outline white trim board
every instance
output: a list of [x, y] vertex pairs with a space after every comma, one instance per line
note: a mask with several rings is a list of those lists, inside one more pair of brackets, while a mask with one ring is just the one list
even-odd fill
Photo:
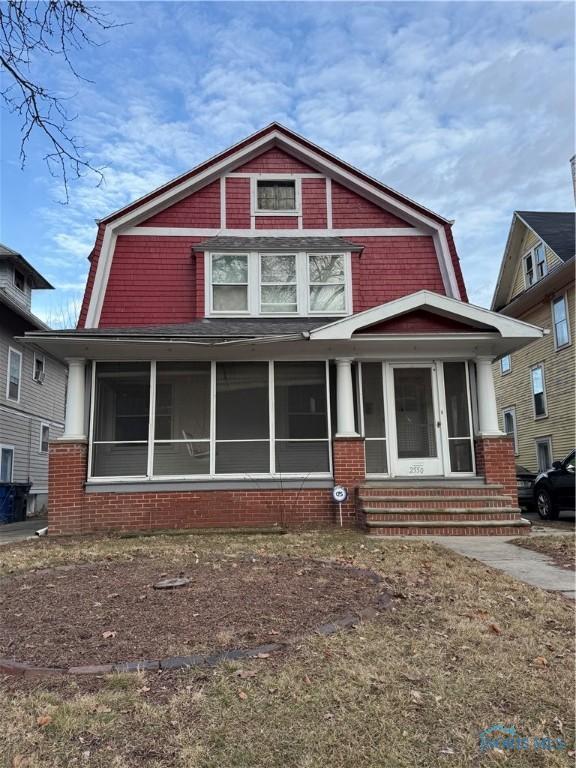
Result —
[[[106, 224], [86, 319], [85, 327], [98, 327], [114, 251], [116, 236], [129, 228], [137, 225], [151, 216], [215, 180], [241, 163], [273, 146], [284, 147], [293, 155], [325, 172], [352, 190], [387, 210], [434, 235], [435, 246], [447, 294], [456, 298], [461, 298], [444, 229], [445, 224], [415, 208], [407, 198], [399, 199], [360, 177], [352, 167], [348, 170], [273, 127], [272, 130], [222, 159], [216, 159], [203, 170], [183, 180], [169, 189], [161, 190], [150, 200], [146, 201]], [[283, 236], [287, 230], [281, 230]], [[305, 230], [296, 230], [301, 233]]]
[[229, 229], [169, 227], [152, 227], [142, 226], [127, 229], [118, 234], [134, 236], [163, 236], [202, 237], [225, 236], [250, 237], [271, 237], [275, 236], [288, 237], [332, 237], [336, 236], [349, 237], [430, 237], [431, 233], [415, 227], [397, 228], [366, 228], [334, 229], [330, 228], [318, 229]]

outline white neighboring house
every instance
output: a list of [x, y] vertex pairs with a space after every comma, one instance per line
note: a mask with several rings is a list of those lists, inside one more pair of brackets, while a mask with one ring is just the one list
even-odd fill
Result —
[[31, 483], [27, 514], [41, 513], [47, 507], [48, 481], [48, 442], [61, 436], [63, 431], [66, 378], [66, 365], [57, 358], [41, 350], [18, 342], [27, 331], [48, 329], [46, 325], [31, 312], [32, 290], [53, 288], [22, 255], [0, 244], [0, 482]]

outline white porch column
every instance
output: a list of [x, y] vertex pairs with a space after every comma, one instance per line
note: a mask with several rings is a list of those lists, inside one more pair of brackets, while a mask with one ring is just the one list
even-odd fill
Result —
[[336, 359], [337, 377], [337, 430], [336, 437], [358, 437], [358, 433], [355, 430], [352, 373], [352, 359], [348, 358]]
[[85, 360], [80, 358], [70, 358], [65, 361], [68, 363], [68, 380], [66, 400], [65, 419], [65, 429], [61, 439], [70, 441], [75, 440], [86, 440], [85, 427]]
[[482, 436], [500, 436], [503, 434], [499, 427], [496, 397], [492, 369], [492, 359], [488, 357], [480, 357], [476, 359], [477, 385], [478, 413], [479, 421], [479, 434]]

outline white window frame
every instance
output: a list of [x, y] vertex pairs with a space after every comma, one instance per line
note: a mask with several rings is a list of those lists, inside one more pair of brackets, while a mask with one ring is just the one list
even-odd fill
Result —
[[[511, 356], [512, 355], [508, 354], [501, 357], [500, 361], [500, 365], [501, 375], [505, 376], [510, 374], [512, 370], [512, 361]], [[503, 361], [508, 358], [509, 364], [508, 369], [504, 371]]]
[[4, 451], [10, 452], [12, 454], [11, 469], [10, 478], [6, 481], [2, 481], [5, 482], [12, 483], [14, 476], [15, 452], [15, 446], [10, 444], [0, 444], [0, 467], [1, 465], [1, 458]]
[[[157, 361], [150, 361], [150, 389], [147, 471], [146, 475], [120, 476], [93, 476], [93, 451], [95, 423], [96, 368], [98, 363], [117, 362], [104, 360], [92, 364], [87, 484], [116, 483], [132, 483], [177, 482], [181, 481], [194, 482], [215, 482], [231, 480], [287, 480], [294, 479], [327, 480], [333, 478], [332, 427], [329, 370], [329, 360], [304, 361], [299, 359], [268, 360], [269, 413], [270, 473], [237, 473], [231, 474], [215, 473], [216, 424], [216, 361], [211, 361], [210, 368], [211, 379], [210, 394], [211, 407], [210, 420], [210, 474], [180, 475], [153, 475], [153, 449], [155, 441], [156, 385], [156, 369]], [[324, 363], [327, 406], [327, 419], [328, 471], [320, 473], [305, 472], [293, 473], [279, 473], [275, 471], [275, 435], [274, 366], [275, 362], [311, 362]], [[292, 439], [297, 442], [324, 442], [324, 439], [317, 438], [301, 439]], [[241, 442], [262, 442], [258, 439], [248, 439]], [[245, 360], [227, 360], [221, 362], [248, 362]], [[193, 442], [208, 442], [206, 438]], [[143, 361], [122, 360], [127, 363]], [[172, 440], [167, 442], [189, 442]], [[123, 441], [127, 442], [143, 442], [141, 441]]]
[[[553, 297], [550, 304], [551, 312], [551, 322], [554, 339], [554, 345], [556, 352], [565, 349], [570, 346], [572, 342], [571, 337], [567, 292], [563, 292]], [[565, 344], [558, 344], [556, 329], [556, 324], [554, 314], [554, 303], [560, 299], [562, 299], [564, 303], [568, 340]]]
[[550, 468], [550, 467], [545, 467], [544, 470], [540, 470], [539, 459], [539, 444], [547, 444], [550, 460], [550, 465], [551, 467], [553, 461], [552, 438], [551, 436], [545, 436], [537, 438], [534, 439], [536, 458], [536, 463], [537, 471], [540, 472]]
[[[242, 251], [221, 253], [216, 251], [208, 253], [207, 266], [205, 272], [208, 278], [206, 282], [207, 289], [206, 304], [209, 309], [211, 315], [220, 316], [247, 316], [252, 314], [251, 309], [253, 302], [254, 283], [255, 279], [253, 272], [254, 266], [251, 252]], [[220, 256], [245, 256], [247, 259], [247, 283], [229, 283], [227, 284], [223, 283], [213, 284], [212, 279], [212, 271], [213, 257]], [[236, 285], [241, 286], [246, 285], [247, 289], [247, 310], [214, 310], [214, 285]]]
[[[351, 287], [351, 278], [348, 274], [348, 265], [351, 261], [350, 257], [347, 258], [345, 253], [336, 251], [327, 251], [325, 252], [313, 252], [306, 254], [306, 283], [307, 299], [308, 315], [315, 316], [330, 316], [348, 314], [348, 298]], [[321, 256], [323, 255], [332, 256], [343, 256], [344, 260], [344, 279], [343, 283], [310, 283], [310, 256]], [[335, 311], [335, 310], [318, 311], [311, 308], [311, 288], [314, 286], [333, 286], [336, 285], [344, 285], [344, 310]]]
[[[32, 371], [32, 379], [37, 383], [42, 384], [45, 379], [46, 373], [46, 360], [45, 355], [39, 354], [41, 353], [34, 352], [33, 366]], [[36, 375], [36, 364], [37, 360], [42, 360], [42, 371], [43, 377], [41, 381]]]
[[[548, 274], [548, 266], [546, 256], [546, 247], [543, 241], [540, 241], [524, 254], [522, 258], [523, 270], [525, 289], [530, 288], [542, 279]], [[543, 265], [544, 263], [544, 272], [542, 276], [539, 276], [537, 267], [538, 263], [536, 259], [536, 251], [541, 246], [544, 253]], [[529, 280], [527, 266], [527, 260], [530, 256], [532, 259], [532, 267], [533, 279], [531, 283]]]
[[[545, 372], [543, 363], [534, 364], [530, 369], [530, 384], [532, 400], [532, 406], [534, 418], [536, 420], [547, 418], [548, 416], [547, 398], [546, 387]], [[536, 414], [535, 399], [536, 394], [534, 390], [533, 372], [540, 367], [542, 373], [543, 397], [545, 410], [544, 414]]]
[[[232, 252], [210, 251], [205, 252], [205, 298], [206, 316], [213, 317], [248, 317], [287, 318], [316, 316], [337, 317], [344, 317], [349, 315], [353, 312], [352, 299], [352, 274], [351, 251], [325, 251], [328, 255], [341, 255], [344, 259], [344, 267], [345, 309], [340, 311], [312, 311], [310, 307], [310, 285], [308, 277], [308, 251], [239, 251]], [[260, 313], [260, 256], [269, 254], [274, 255], [296, 255], [297, 293], [298, 312], [286, 313]], [[221, 255], [248, 256], [248, 309], [224, 311], [213, 308], [212, 257]], [[316, 255], [317, 251], [310, 254]]]
[[[250, 177], [251, 192], [250, 196], [251, 200], [251, 216], [280, 216], [297, 217], [302, 216], [302, 177], [291, 174], [273, 174], [263, 173]], [[277, 181], [281, 182], [290, 181], [294, 182], [295, 190], [295, 208], [288, 210], [262, 209], [258, 208], [258, 181], [265, 181], [272, 182]]]
[[512, 415], [513, 429], [512, 435], [514, 447], [514, 455], [518, 456], [519, 452], [518, 447], [517, 424], [516, 414], [516, 410], [515, 406], [510, 406], [502, 410], [503, 427], [503, 431], [507, 436], [506, 427], [506, 415]]
[[[23, 353], [19, 350], [9, 345], [8, 352], [7, 370], [6, 391], [6, 400], [13, 402], [20, 403], [22, 384], [22, 375]], [[19, 358], [18, 390], [18, 394], [16, 398], [10, 397], [9, 393], [10, 385], [11, 355], [16, 354]]]
[[[40, 425], [39, 446], [38, 451], [40, 454], [45, 455], [48, 453], [49, 447], [48, 449], [50, 438], [50, 426], [49, 422], [41, 421]], [[42, 437], [43, 435], [43, 430], [46, 428], [48, 430], [48, 434], [47, 447], [44, 451], [42, 447], [43, 443]]]
[[[259, 252], [257, 261], [258, 271], [258, 303], [259, 315], [275, 317], [274, 316], [282, 317], [285, 316], [297, 316], [301, 314], [300, 310], [302, 306], [302, 295], [301, 287], [302, 283], [300, 265], [297, 251], [293, 252], [286, 252]], [[271, 285], [275, 286], [284, 285], [294, 285], [296, 288], [296, 311], [288, 313], [266, 313], [261, 311], [262, 303], [262, 289], [263, 285]], [[262, 283], [262, 259], [268, 256], [293, 256], [295, 260], [295, 282], [291, 283]]]

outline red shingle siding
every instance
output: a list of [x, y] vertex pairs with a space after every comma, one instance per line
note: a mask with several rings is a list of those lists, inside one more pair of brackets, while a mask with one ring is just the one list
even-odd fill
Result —
[[397, 298], [425, 289], [444, 295], [445, 291], [432, 237], [361, 237], [353, 236], [352, 241], [365, 246], [362, 255], [352, 254], [353, 307], [355, 313]]
[[357, 333], [384, 333], [426, 333], [471, 332], [476, 332], [478, 329], [452, 319], [421, 310], [418, 310], [393, 319], [360, 329]]
[[303, 228], [315, 229], [322, 228], [326, 228], [327, 224], [326, 189], [326, 181], [324, 178], [320, 179], [308, 179], [304, 178], [302, 181], [302, 198]]
[[98, 228], [95, 245], [90, 258], [90, 265], [81, 309], [77, 326], [81, 328], [85, 327], [85, 323], [92, 291], [103, 239], [104, 235], [105, 227], [102, 223]]
[[203, 303], [198, 305], [198, 296], [203, 294], [203, 278], [202, 255], [192, 254], [192, 246], [204, 238], [153, 236], [146, 237], [121, 235], [117, 239], [116, 247], [100, 321], [100, 327], [118, 327], [186, 322], [203, 314]]
[[272, 148], [264, 152], [241, 166], [236, 168], [234, 172], [251, 173], [312, 173], [316, 172], [314, 169], [280, 149], [276, 148]]
[[250, 179], [244, 178], [232, 178], [228, 177], [226, 180], [226, 227], [230, 229], [250, 229]]
[[408, 227], [412, 225], [367, 200], [337, 183], [333, 181], [332, 188], [333, 227], [338, 228], [384, 227]]
[[296, 229], [298, 226], [298, 220], [297, 216], [257, 216], [255, 222], [256, 229]]
[[171, 206], [156, 214], [138, 226], [188, 227], [195, 227], [220, 228], [220, 181], [218, 180], [198, 191], [188, 196]]

